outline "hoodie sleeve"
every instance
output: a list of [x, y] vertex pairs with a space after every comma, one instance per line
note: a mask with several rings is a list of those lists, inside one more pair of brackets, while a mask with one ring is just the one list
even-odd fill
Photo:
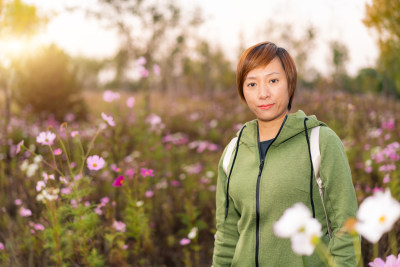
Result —
[[218, 176], [216, 194], [216, 227], [217, 231], [214, 245], [213, 262], [213, 267], [220, 267], [231, 266], [232, 260], [235, 252], [236, 246], [239, 236], [237, 225], [240, 216], [234, 206], [233, 200], [229, 197], [229, 205], [228, 216], [225, 220], [226, 196], [227, 176], [224, 171], [222, 165], [223, 159], [226, 152], [226, 148], [218, 165]]
[[348, 218], [356, 216], [358, 205], [354, 187], [352, 181], [351, 172], [346, 154], [342, 143], [340, 139], [333, 130], [327, 127], [321, 127], [320, 138], [321, 161], [320, 174], [325, 189], [324, 200], [326, 206], [329, 219], [331, 222], [333, 236], [329, 243], [328, 247], [334, 259], [339, 267], [346, 266], [357, 266], [355, 256], [354, 241], [353, 237], [348, 234], [339, 233], [339, 231]]

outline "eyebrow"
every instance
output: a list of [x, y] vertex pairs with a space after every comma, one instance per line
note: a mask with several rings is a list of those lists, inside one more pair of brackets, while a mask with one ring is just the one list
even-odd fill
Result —
[[[272, 72], [267, 74], [263, 75], [265, 76], [268, 76], [274, 74], [281, 74], [278, 72]], [[247, 79], [245, 80], [251, 79], [249, 80], [256, 79], [256, 77], [254, 76], [249, 76], [245, 78]]]

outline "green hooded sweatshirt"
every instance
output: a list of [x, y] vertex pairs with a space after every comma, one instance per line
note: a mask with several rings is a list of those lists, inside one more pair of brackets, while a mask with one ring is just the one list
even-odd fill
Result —
[[[273, 267], [308, 266], [306, 267], [324, 266], [316, 252], [309, 256], [304, 257], [305, 266], [302, 257], [292, 251], [290, 239], [283, 239], [276, 236], [273, 231], [273, 225], [282, 216], [284, 211], [300, 201], [312, 210], [311, 199], [312, 194], [315, 211], [315, 217], [322, 225], [322, 241], [326, 244], [338, 267], [347, 266], [356, 266], [353, 239], [349, 234], [337, 233], [348, 217], [355, 217], [358, 206], [349, 166], [342, 142], [336, 134], [325, 124], [317, 120], [315, 116], [307, 116], [300, 109], [297, 113], [288, 115], [275, 139], [267, 151], [263, 167], [260, 163], [258, 143], [258, 128], [257, 119], [246, 123], [239, 139], [239, 148], [235, 158], [235, 149], [228, 168], [228, 174], [232, 167], [232, 162], [235, 161], [231, 174], [227, 198], [228, 179], [222, 167], [222, 163], [226, 150], [222, 154], [218, 169], [218, 178], [216, 196], [216, 226], [217, 230], [213, 258], [213, 267], [227, 266], [248, 267], [246, 266]], [[312, 193], [310, 195], [310, 180], [312, 164], [310, 159], [304, 123], [306, 117], [307, 132], [310, 137], [312, 127], [321, 126], [319, 144], [321, 157], [320, 174], [324, 189], [324, 202], [331, 225], [333, 236], [331, 240], [328, 235], [325, 216], [317, 184], [314, 177]]]

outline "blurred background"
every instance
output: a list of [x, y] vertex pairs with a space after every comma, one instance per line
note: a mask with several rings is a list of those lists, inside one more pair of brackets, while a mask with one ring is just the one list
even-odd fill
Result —
[[[151, 0], [58, 0], [0, 0], [0, 262], [6, 266], [209, 266], [211, 262], [215, 230], [215, 190], [218, 162], [223, 149], [243, 123], [253, 118], [238, 96], [235, 83], [235, 71], [238, 58], [247, 47], [263, 41], [271, 41], [287, 49], [294, 59], [298, 70], [298, 84], [292, 111], [301, 109], [327, 123], [343, 141], [350, 164], [359, 202], [376, 191], [389, 188], [396, 199], [400, 199], [399, 171], [400, 103], [400, 2], [396, 0], [271, 1]], [[36, 199], [42, 188], [37, 186], [44, 178], [48, 187], [61, 189], [56, 201], [41, 202]], [[88, 155], [100, 155], [105, 161], [105, 166], [96, 172], [85, 165]], [[36, 136], [48, 130], [58, 135], [52, 146], [41, 145]], [[387, 234], [378, 243], [378, 255], [383, 258], [391, 253]], [[373, 259], [373, 245], [363, 240], [363, 257], [366, 264]], [[114, 180], [122, 175], [125, 179], [124, 186], [112, 186]], [[400, 225], [398, 221], [393, 230], [399, 243]], [[56, 180], [47, 182], [44, 176], [55, 174]], [[150, 176], [142, 169], [154, 171], [154, 176]]]

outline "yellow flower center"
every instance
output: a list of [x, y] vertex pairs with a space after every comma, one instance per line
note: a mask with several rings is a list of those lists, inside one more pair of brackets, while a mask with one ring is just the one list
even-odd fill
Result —
[[299, 230], [299, 232], [305, 232], [305, 227], [301, 227]]
[[121, 180], [120, 183], [123, 184], [124, 182], [124, 180]]
[[383, 214], [379, 219], [379, 223], [383, 224], [386, 220], [386, 218]]
[[97, 164], [95, 163], [94, 162], [93, 167], [97, 167]]

